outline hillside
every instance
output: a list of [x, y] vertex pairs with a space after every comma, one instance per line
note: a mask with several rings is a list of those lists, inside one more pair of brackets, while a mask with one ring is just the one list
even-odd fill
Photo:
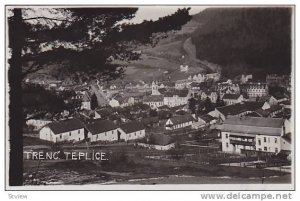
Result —
[[196, 47], [197, 58], [201, 60], [205, 60], [222, 65], [222, 74], [227, 77], [231, 78], [240, 73], [253, 73], [256, 78], [263, 79], [265, 75], [270, 73], [285, 74], [290, 73], [291, 69], [291, 10], [287, 8], [209, 8], [193, 17], [197, 21], [202, 25], [192, 33], [192, 41]]

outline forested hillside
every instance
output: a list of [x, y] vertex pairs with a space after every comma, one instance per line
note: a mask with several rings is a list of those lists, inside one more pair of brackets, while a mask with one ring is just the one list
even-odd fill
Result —
[[283, 74], [290, 73], [291, 69], [291, 25], [292, 13], [290, 8], [208, 8], [192, 18], [202, 24], [192, 35], [192, 41], [196, 47], [197, 58], [201, 60], [206, 60], [218, 64], [222, 66], [222, 74], [227, 77], [233, 77], [238, 74], [243, 73], [253, 73], [256, 78], [263, 79], [266, 74], [272, 73]]

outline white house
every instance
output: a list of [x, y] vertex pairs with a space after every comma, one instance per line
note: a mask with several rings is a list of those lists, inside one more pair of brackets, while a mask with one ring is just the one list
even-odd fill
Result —
[[145, 132], [145, 128], [143, 124], [141, 122], [137, 121], [130, 121], [132, 122], [128, 122], [121, 125], [120, 126], [118, 129], [118, 134], [119, 138], [125, 140], [127, 143], [127, 141], [131, 141], [143, 138], [146, 136]]
[[284, 125], [283, 127], [284, 120], [280, 118], [274, 118], [252, 117], [231, 117], [226, 119], [221, 127], [222, 145], [222, 149], [224, 152], [228, 152], [243, 153], [243, 151], [259, 151], [264, 152], [279, 153], [281, 150], [281, 138], [284, 134]]
[[107, 141], [111, 142], [112, 141], [116, 141], [120, 140], [120, 135], [118, 135], [117, 128], [118, 128], [112, 121], [108, 120], [95, 120], [85, 126], [88, 132], [88, 138], [89, 138], [91, 142], [100, 141]]
[[224, 94], [222, 98], [222, 99], [226, 105], [236, 104], [237, 103], [241, 103], [244, 99], [243, 100], [243, 95], [239, 94]]
[[260, 97], [268, 95], [268, 85], [265, 83], [246, 83], [248, 84], [244, 84], [240, 85], [240, 88], [241, 92], [246, 94], [250, 97]]
[[143, 99], [143, 103], [148, 105], [152, 108], [157, 108], [164, 105], [164, 97], [161, 95], [152, 95], [148, 96], [144, 96]]
[[70, 141], [80, 141], [85, 139], [86, 138], [84, 125], [80, 120], [76, 119], [69, 119], [69, 120], [54, 122], [50, 123], [46, 125], [39, 131], [39, 135], [40, 139], [49, 141], [53, 142]]
[[173, 117], [167, 120], [167, 121], [165, 125], [166, 130], [174, 130], [182, 128], [191, 126], [195, 120], [193, 116], [189, 114], [185, 115], [182, 115]]
[[169, 105], [167, 106], [173, 107], [181, 105], [184, 105], [188, 103], [189, 95], [189, 91], [187, 90], [175, 90], [171, 91], [168, 91], [163, 94], [164, 96], [164, 105]]

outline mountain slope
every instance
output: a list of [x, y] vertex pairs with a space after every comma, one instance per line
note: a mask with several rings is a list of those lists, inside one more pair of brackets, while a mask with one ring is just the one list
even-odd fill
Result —
[[290, 73], [291, 67], [291, 8], [209, 8], [198, 14], [193, 18], [202, 24], [192, 35], [192, 42], [196, 45], [197, 58], [201, 60], [205, 60], [222, 65], [222, 74], [228, 77], [232, 77], [241, 73], [252, 73], [258, 78], [264, 78], [266, 74], [272, 73], [283, 74]]

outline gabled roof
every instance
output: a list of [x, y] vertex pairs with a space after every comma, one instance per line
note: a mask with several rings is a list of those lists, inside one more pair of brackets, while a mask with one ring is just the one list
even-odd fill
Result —
[[183, 115], [177, 116], [170, 118], [171, 122], [174, 124], [172, 125], [175, 125], [191, 121], [195, 121], [195, 120], [192, 115], [188, 114], [187, 115]]
[[280, 136], [282, 132], [282, 128], [284, 121], [283, 119], [279, 118], [275, 118], [253, 117], [241, 117], [243, 118], [235, 117], [231, 117], [227, 119], [226, 119], [221, 127], [221, 131], [233, 132], [250, 135], [252, 134], [257, 135], [265, 135]]
[[244, 112], [248, 111], [248, 110], [245, 104], [241, 103], [237, 103], [239, 104], [235, 104], [219, 107], [217, 107], [216, 110], [217, 110], [221, 113], [226, 116], [229, 115], [235, 115], [240, 114]]
[[144, 126], [146, 126], [150, 124], [157, 123], [159, 123], [159, 119], [156, 115], [156, 117], [152, 117], [144, 118], [140, 121], [142, 122]]
[[143, 98], [143, 102], [163, 102], [163, 98], [165, 98], [161, 95], [152, 95], [148, 96], [144, 96]]
[[175, 96], [182, 97], [186, 97], [188, 96], [188, 92], [190, 92], [186, 89], [182, 89], [184, 90], [178, 90], [168, 91], [164, 93], [164, 96], [167, 97], [171, 97]]
[[243, 103], [246, 107], [248, 110], [249, 111], [254, 111], [258, 109], [262, 108], [265, 103], [266, 102], [260, 102], [252, 101], [254, 102], [250, 101], [247, 101]]
[[69, 119], [69, 120], [54, 122], [48, 124], [45, 126], [48, 126], [54, 134], [58, 134], [66, 132], [68, 132], [84, 128], [84, 125], [80, 120], [76, 119]]
[[121, 125], [120, 126], [120, 127], [126, 134], [142, 130], [146, 129], [145, 128], [144, 126], [141, 122], [137, 121], [130, 121], [132, 122], [125, 123]]
[[208, 123], [215, 119], [215, 118], [210, 115], [206, 114], [204, 115], [202, 115], [197, 118], [199, 118], [203, 120], [207, 123]]
[[108, 120], [94, 120], [94, 121], [86, 125], [86, 129], [92, 133], [93, 135], [98, 134], [109, 131], [114, 130], [118, 128], [112, 121]]
[[229, 99], [236, 100], [242, 95], [238, 94], [225, 94], [223, 97], [223, 99]]
[[280, 128], [283, 126], [284, 120], [285, 119], [279, 118], [273, 118], [255, 117], [231, 117], [227, 119], [226, 119], [223, 124], [234, 125], [243, 125], [261, 127], [276, 128]]

